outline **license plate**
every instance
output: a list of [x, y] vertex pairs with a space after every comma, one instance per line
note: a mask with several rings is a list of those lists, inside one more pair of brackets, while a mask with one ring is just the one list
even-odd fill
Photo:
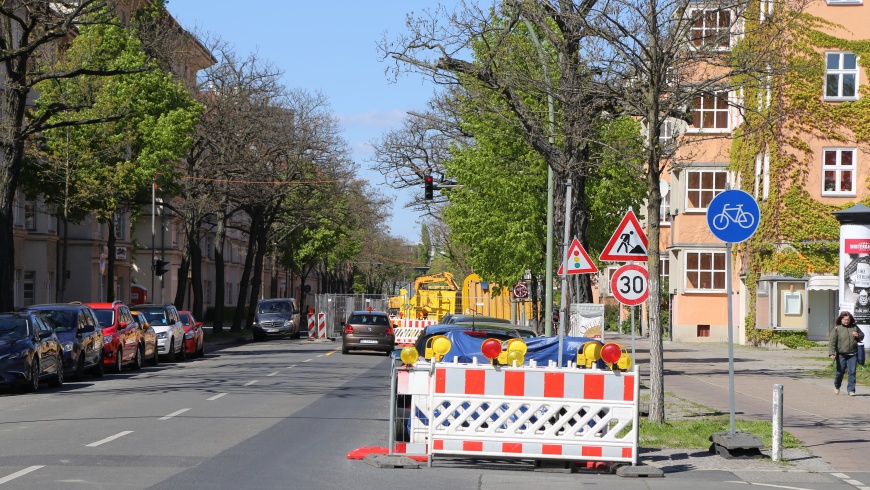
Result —
[[278, 331], [278, 329], [266, 328], [268, 329], [264, 329], [265, 332], [270, 333], [277, 333]]
[[379, 342], [376, 340], [360, 340], [360, 343], [365, 344], [376, 344]]

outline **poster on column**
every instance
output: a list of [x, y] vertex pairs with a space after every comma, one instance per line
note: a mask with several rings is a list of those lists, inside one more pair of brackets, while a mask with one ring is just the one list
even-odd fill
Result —
[[852, 313], [857, 323], [865, 335], [870, 334], [870, 225], [843, 224], [840, 230], [840, 276], [839, 301], [840, 311], [848, 311]]

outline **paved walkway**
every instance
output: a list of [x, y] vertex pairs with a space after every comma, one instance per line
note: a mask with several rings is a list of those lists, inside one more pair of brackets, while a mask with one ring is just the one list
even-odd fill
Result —
[[[784, 429], [802, 441], [815, 457], [838, 471], [867, 471], [870, 466], [866, 458], [870, 451], [870, 387], [858, 385], [856, 397], [845, 395], [845, 379], [840, 396], [834, 394], [833, 379], [819, 379], [812, 372], [829, 364], [826, 347], [801, 350], [771, 349], [734, 345], [735, 387], [735, 413], [738, 418], [772, 421], [773, 385], [783, 384], [783, 409]], [[726, 343], [685, 343], [664, 341], [665, 391], [725, 414], [730, 413], [729, 400], [728, 348]], [[636, 356], [643, 377], [648, 379], [648, 339], [638, 337], [635, 341]], [[608, 339], [619, 343], [631, 350], [631, 337], [626, 335], [610, 335]]]

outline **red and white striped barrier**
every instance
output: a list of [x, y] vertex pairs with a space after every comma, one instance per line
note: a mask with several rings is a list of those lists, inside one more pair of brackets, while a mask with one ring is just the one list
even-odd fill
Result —
[[425, 326], [435, 324], [434, 320], [399, 319], [394, 321], [395, 341], [398, 346], [413, 345], [416, 341]]
[[607, 370], [528, 366], [513, 368], [476, 364], [436, 363], [433, 377], [429, 379], [430, 365], [421, 361], [413, 367], [398, 370], [397, 393], [411, 395], [410, 442], [395, 445], [395, 452], [465, 457], [488, 457], [637, 463], [639, 378], [637, 368], [631, 372], [615, 372]]
[[327, 339], [326, 318], [326, 313], [318, 313], [318, 333], [317, 337], [321, 339]]
[[317, 334], [315, 318], [315, 313], [309, 313], [307, 317], [308, 323], [308, 336], [310, 340], [316, 338]]

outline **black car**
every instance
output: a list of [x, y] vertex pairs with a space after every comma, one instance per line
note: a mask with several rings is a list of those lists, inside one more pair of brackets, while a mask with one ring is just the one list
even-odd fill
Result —
[[38, 314], [28, 312], [0, 313], [0, 386], [25, 386], [28, 391], [37, 391], [41, 379], [47, 379], [52, 386], [61, 386], [63, 382], [63, 348], [52, 328]]
[[78, 381], [82, 379], [87, 371], [98, 377], [102, 377], [104, 373], [103, 350], [103, 334], [96, 316], [92, 309], [86, 305], [79, 303], [70, 303], [66, 304], [50, 304], [30, 306], [27, 310], [38, 314], [51, 325], [63, 348], [63, 358], [64, 372], [70, 379]]
[[[474, 325], [470, 324], [443, 324], [429, 325], [425, 327], [418, 337], [414, 345], [418, 353], [422, 358], [425, 354], [425, 350], [426, 344], [430, 338], [439, 335], [444, 335], [448, 332], [453, 331], [461, 331], [472, 336], [486, 338], [494, 338], [501, 341], [507, 340], [513, 338], [521, 338], [520, 334], [513, 325], [497, 323], [493, 324], [475, 323]], [[400, 355], [401, 349], [397, 349], [391, 354], [391, 358], [396, 359], [400, 359]]]
[[498, 323], [511, 324], [511, 320], [494, 317], [481, 315], [459, 314], [447, 314], [438, 322], [441, 324], [473, 323], [479, 322], [486, 323]]
[[300, 334], [299, 308], [294, 298], [277, 298], [275, 299], [263, 299], [258, 301], [253, 328], [253, 340], [261, 341], [271, 336], [283, 336], [288, 335], [292, 338], [298, 338]]

